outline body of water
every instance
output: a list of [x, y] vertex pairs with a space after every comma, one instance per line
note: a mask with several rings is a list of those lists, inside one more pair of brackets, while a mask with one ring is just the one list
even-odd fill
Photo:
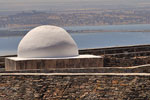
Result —
[[122, 31], [120, 30], [125, 31], [129, 30], [132, 31], [136, 31], [134, 30], [138, 31], [139, 29], [139, 31], [144, 30], [150, 30], [150, 24], [132, 24], [134, 25], [130, 24], [132, 25], [112, 25], [98, 26], [75, 26], [71, 27], [73, 26], [68, 27], [64, 27], [65, 29], [70, 30], [76, 31], [77, 30], [119, 30]]
[[[102, 32], [98, 33], [77, 33], [79, 34], [72, 33], [71, 35], [76, 42], [78, 46], [80, 49], [87, 48], [107, 47], [112, 46], [122, 46], [129, 45], [146, 44], [150, 44], [150, 32]], [[150, 29], [150, 25], [149, 24], [147, 25], [122, 25], [104, 26], [86, 26], [82, 27], [76, 26], [78, 27], [65, 27], [65, 29], [83, 30], [88, 30], [86, 29], [94, 30], [101, 29], [110, 30], [108, 29], [113, 30], [113, 29], [116, 30], [146, 30]], [[12, 37], [0, 37], [0, 55], [3, 55], [16, 54], [18, 45], [20, 41], [23, 37], [24, 36], [14, 36]]]

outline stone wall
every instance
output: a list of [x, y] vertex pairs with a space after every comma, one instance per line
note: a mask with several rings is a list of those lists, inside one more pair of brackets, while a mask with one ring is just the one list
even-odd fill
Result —
[[128, 46], [114, 47], [99, 48], [85, 49], [83, 49], [78, 52], [81, 54], [86, 54], [101, 55], [112, 54], [123, 53], [127, 53], [138, 52], [145, 51], [143, 52], [150, 51], [150, 45], [131, 45], [133, 46]]
[[123, 58], [109, 57], [105, 56], [107, 57], [104, 57], [104, 67], [130, 67], [143, 65], [148, 64], [150, 64], [150, 57], [141, 57], [127, 58]]
[[83, 73], [79, 74], [75, 73], [74, 74], [62, 73], [58, 74], [58, 73], [49, 74], [39, 73], [30, 74], [30, 73], [25, 74], [25, 73], [16, 74], [1, 73], [0, 76], [0, 100], [149, 100], [150, 96], [150, 74], [123, 74], [125, 73], [119, 74], [115, 73], [115, 74], [111, 73], [107, 74], [98, 73], [92, 74]]
[[[150, 64], [149, 58], [150, 54], [150, 45], [133, 45], [135, 46], [130, 46], [114, 47], [99, 48], [87, 49], [79, 50], [79, 53], [82, 54], [89, 54], [100, 55], [104, 56], [104, 66], [107, 67], [127, 67], [141, 65], [146, 64]], [[0, 57], [0, 67], [4, 67], [5, 66], [4, 63], [4, 58], [7, 57], [11, 57], [9, 56], [2, 56], [4, 57]], [[15, 55], [10, 55], [13, 56], [17, 56]]]
[[128, 67], [142, 65], [146, 64], [150, 64], [150, 52], [148, 51], [146, 52], [139, 52], [125, 53], [111, 54], [109, 54], [104, 56], [104, 66], [107, 67]]
[[64, 58], [60, 59], [62, 58], [54, 59], [39, 59], [41, 58], [35, 59], [33, 59], [29, 60], [31, 59], [19, 60], [13, 60], [16, 58], [9, 57], [11, 58], [6, 58], [5, 61], [5, 70], [8, 71], [23, 70], [40, 69], [49, 69], [56, 68], [54, 69], [63, 68], [83, 68], [102, 67], [104, 66], [103, 63], [104, 62], [102, 57], [98, 56], [99, 57], [92, 56], [94, 57], [86, 57], [80, 58], [82, 57], [72, 58]]
[[141, 65], [148, 64], [150, 64], [150, 45], [137, 45], [133, 46], [129, 46], [115, 47], [100, 48], [86, 49], [80, 50], [80, 54], [89, 54], [100, 55], [104, 56], [104, 67], [129, 67]]
[[150, 45], [136, 45], [134, 46], [130, 46], [114, 47], [100, 48], [90, 49], [86, 49], [80, 50], [80, 54], [89, 54], [100, 55], [104, 56], [104, 67], [129, 67], [141, 65], [148, 64], [150, 64]]
[[17, 55], [9, 55], [7, 56], [0, 56], [0, 68], [4, 68], [5, 66], [5, 58], [8, 57], [15, 57]]
[[146, 65], [145, 65], [130, 67], [102, 67], [86, 68], [62, 68], [56, 69], [58, 68], [48, 69], [44, 69], [28, 70], [12, 71], [5, 71], [5, 69], [0, 68], [0, 73], [150, 73], [150, 64]]

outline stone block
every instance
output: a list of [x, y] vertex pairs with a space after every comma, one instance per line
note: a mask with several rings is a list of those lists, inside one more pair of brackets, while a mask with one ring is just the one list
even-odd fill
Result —
[[38, 69], [49, 69], [66, 68], [84, 68], [99, 67], [103, 67], [103, 58], [101, 56], [87, 55], [81, 55], [76, 57], [60, 58], [23, 58], [11, 57], [5, 58], [5, 70], [8, 71], [27, 70]]

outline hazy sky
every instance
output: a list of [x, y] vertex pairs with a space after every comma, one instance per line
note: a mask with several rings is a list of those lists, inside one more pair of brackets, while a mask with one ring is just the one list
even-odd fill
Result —
[[121, 7], [126, 6], [135, 7], [133, 6], [139, 7], [150, 6], [150, 0], [0, 0], [0, 11], [6, 11], [29, 10], [45, 10], [56, 9], [60, 10], [64, 9], [68, 9], [85, 8], [97, 8], [106, 7], [110, 7], [110, 8], [114, 6], [115, 7]]

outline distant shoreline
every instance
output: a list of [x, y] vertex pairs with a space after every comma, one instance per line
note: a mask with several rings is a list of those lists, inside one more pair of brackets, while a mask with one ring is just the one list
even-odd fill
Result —
[[[67, 30], [68, 33], [75, 34], [79, 34], [86, 33], [84, 34], [89, 33], [103, 33], [107, 32], [105, 33], [110, 32], [150, 32], [150, 30]], [[16, 36], [14, 37], [18, 36], [22, 36], [27, 35], [25, 34], [29, 31], [8, 31], [4, 32], [6, 31], [1, 31], [0, 33], [0, 37], [12, 37]]]
[[67, 32], [72, 33], [92, 33], [105, 32], [150, 32], [150, 30], [74, 30], [76, 31], [72, 30], [67, 30]]

